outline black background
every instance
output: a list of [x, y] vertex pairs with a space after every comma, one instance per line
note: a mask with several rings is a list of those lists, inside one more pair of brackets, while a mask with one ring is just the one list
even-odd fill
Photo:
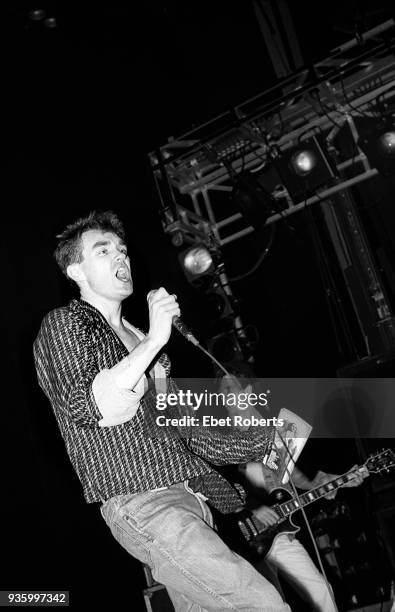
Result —
[[[136, 292], [126, 305], [126, 314], [136, 325], [147, 327], [145, 296], [149, 289], [162, 285], [179, 296], [184, 318], [195, 331], [203, 333], [198, 298], [185, 280], [174, 251], [163, 234], [157, 212], [158, 203], [146, 155], [152, 148], [255, 94], [274, 83], [274, 76], [250, 2], [168, 2], [162, 1], [127, 7], [80, 9], [54, 5], [47, 14], [57, 16], [58, 28], [51, 30], [29, 21], [26, 7], [2, 6], [2, 123], [3, 165], [1, 224], [3, 397], [2, 408], [2, 459], [3, 561], [1, 589], [70, 589], [72, 605], [112, 604], [115, 609], [141, 609], [144, 581], [140, 565], [119, 547], [102, 521], [96, 504], [86, 505], [68, 459], [48, 403], [37, 386], [32, 361], [32, 344], [44, 314], [69, 300], [71, 290], [52, 259], [56, 234], [69, 222], [95, 208], [112, 209], [123, 218], [129, 235]], [[235, 294], [242, 300], [243, 320], [256, 326], [261, 338], [255, 355], [258, 376], [334, 376], [341, 362], [328, 313], [314, 251], [302, 212], [292, 218], [293, 231], [279, 222], [274, 246], [265, 264], [247, 280], [234, 285]], [[291, 6], [304, 56], [311, 62], [353, 35], [356, 23], [383, 22], [391, 13], [391, 2], [297, 3]], [[355, 450], [350, 442], [344, 454], [331, 442], [306, 448], [305, 461], [309, 469], [345, 470], [354, 462]], [[203, 376], [212, 372], [205, 359], [176, 335], [168, 343], [177, 376]], [[229, 247], [225, 254], [230, 275], [248, 268], [262, 250], [256, 237]], [[393, 223], [389, 184], [384, 185], [384, 226]]]

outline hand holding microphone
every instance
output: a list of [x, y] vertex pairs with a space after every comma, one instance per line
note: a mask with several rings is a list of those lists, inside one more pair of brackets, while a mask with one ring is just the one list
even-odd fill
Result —
[[162, 286], [157, 290], [153, 290], [148, 293], [147, 298], [149, 309], [149, 316], [150, 326], [147, 338], [151, 339], [156, 347], [156, 350], [160, 350], [169, 340], [172, 325], [176, 328], [178, 332], [208, 356], [228, 377], [232, 378], [232, 376], [220, 362], [203, 347], [180, 318], [180, 309], [178, 304], [176, 295], [170, 295]]
[[149, 310], [149, 330], [148, 335], [160, 348], [168, 342], [171, 332], [173, 317], [180, 317], [180, 309], [175, 295], [170, 295], [162, 286], [157, 290], [153, 290], [148, 293], [147, 298]]
[[[150, 324], [149, 336], [159, 343], [161, 348], [168, 341], [171, 331], [171, 324], [175, 327], [179, 333], [196, 346], [200, 346], [198, 341], [189, 329], [180, 318], [180, 310], [177, 301], [177, 295], [170, 295], [162, 286], [160, 289], [149, 292], [147, 298], [149, 306]], [[164, 327], [159, 323], [159, 317], [163, 317], [165, 314]], [[158, 327], [161, 332], [158, 337], [157, 333]], [[168, 319], [170, 316], [170, 328]]]

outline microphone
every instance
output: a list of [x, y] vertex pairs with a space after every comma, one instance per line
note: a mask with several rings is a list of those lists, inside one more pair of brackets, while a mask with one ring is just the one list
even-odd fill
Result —
[[195, 346], [199, 346], [199, 342], [194, 336], [187, 326], [184, 323], [179, 316], [174, 316], [172, 320], [172, 324], [175, 329], [189, 341], [192, 342]]

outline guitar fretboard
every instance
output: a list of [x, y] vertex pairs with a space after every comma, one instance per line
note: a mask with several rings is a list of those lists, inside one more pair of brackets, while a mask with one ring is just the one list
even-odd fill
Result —
[[298, 496], [298, 499], [295, 498], [277, 505], [275, 511], [279, 514], [280, 518], [284, 518], [291, 514], [300, 508], [305, 506], [317, 500], [344, 485], [352, 479], [354, 472], [340, 476], [333, 480]]

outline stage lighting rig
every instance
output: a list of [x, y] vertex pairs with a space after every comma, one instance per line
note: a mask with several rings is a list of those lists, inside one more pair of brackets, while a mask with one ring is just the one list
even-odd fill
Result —
[[35, 8], [28, 11], [27, 16], [28, 20], [27, 25], [28, 29], [30, 24], [37, 24], [32, 27], [36, 28], [38, 24], [48, 29], [56, 29], [58, 26], [58, 20], [56, 16], [52, 15], [47, 16], [47, 11], [44, 9]]
[[313, 194], [318, 188], [326, 186], [332, 182], [335, 176], [335, 164], [329, 154], [323, 141], [317, 135], [285, 150], [273, 162], [282, 180], [290, 195], [295, 199], [305, 198]]
[[[200, 294], [204, 295], [203, 315], [210, 328], [220, 331], [231, 326], [237, 310], [237, 301], [231, 292], [227, 281], [223, 279], [223, 264], [220, 259], [219, 253], [209, 250], [206, 246], [201, 244], [187, 249], [180, 253], [178, 257], [186, 277], [188, 281]], [[229, 326], [224, 321], [225, 319], [229, 319]]]
[[376, 168], [379, 173], [384, 176], [390, 176], [395, 174], [395, 122], [392, 117], [379, 120], [367, 117], [353, 118], [359, 134], [358, 145], [365, 154], [368, 159], [371, 166]]
[[207, 275], [213, 275], [215, 268], [214, 263], [215, 255], [203, 244], [199, 244], [185, 250], [178, 254], [178, 257], [188, 281], [194, 284], [195, 281], [201, 277]]

